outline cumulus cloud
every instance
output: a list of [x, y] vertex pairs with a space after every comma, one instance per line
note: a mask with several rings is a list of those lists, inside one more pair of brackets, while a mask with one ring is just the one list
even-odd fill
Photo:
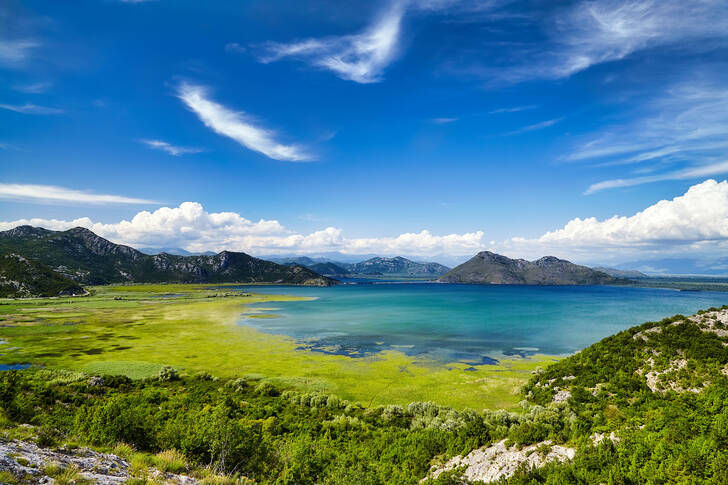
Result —
[[312, 156], [296, 145], [284, 145], [275, 140], [276, 133], [255, 125], [253, 120], [246, 113], [233, 111], [209, 99], [207, 91], [204, 87], [183, 83], [178, 90], [178, 96], [198, 117], [207, 127], [219, 134], [230, 138], [251, 150], [256, 151], [276, 160], [287, 161], [304, 161], [311, 160]]
[[47, 115], [64, 113], [62, 109], [55, 108], [42, 106], [27, 103], [24, 105], [18, 105], [0, 104], [0, 109], [3, 109], [19, 113], [26, 114]]
[[341, 78], [359, 83], [371, 83], [380, 81], [384, 70], [395, 58], [400, 35], [402, 17], [405, 12], [404, 1], [395, 0], [385, 12], [371, 25], [361, 33], [320, 39], [308, 39], [290, 43], [269, 42], [264, 48], [264, 53], [258, 58], [262, 63], [269, 63], [288, 57], [298, 58], [306, 61], [314, 66], [330, 70]]
[[166, 152], [174, 156], [189, 154], [199, 153], [203, 151], [202, 149], [196, 148], [176, 146], [164, 141], [158, 140], [140, 140], [140, 142], [154, 149], [161, 150]]
[[728, 250], [728, 181], [717, 182], [711, 178], [689, 188], [685, 193], [670, 200], [662, 200], [633, 215], [625, 216], [616, 215], [610, 218], [600, 220], [594, 217], [572, 219], [562, 228], [550, 231], [535, 239], [516, 237], [497, 245], [496, 249], [506, 254], [537, 257], [546, 254], [552, 254], [572, 260], [587, 263], [623, 262], [638, 259], [649, 259], [669, 257], [687, 257], [711, 261]]
[[425, 230], [418, 233], [407, 233], [393, 237], [371, 238], [349, 238], [344, 236], [341, 229], [330, 227], [307, 234], [301, 234], [288, 230], [275, 220], [251, 221], [234, 212], [211, 213], [204, 210], [202, 205], [196, 202], [185, 202], [174, 208], [164, 207], [151, 212], [143, 211], [138, 213], [131, 219], [109, 224], [95, 222], [87, 217], [68, 221], [53, 219], [25, 219], [0, 223], [0, 230], [6, 230], [24, 224], [44, 227], [55, 230], [63, 230], [78, 226], [85, 227], [115, 242], [140, 247], [180, 247], [190, 251], [220, 251], [224, 249], [249, 252], [253, 254], [300, 253], [335, 251], [351, 254], [377, 253], [382, 254], [432, 255], [437, 254], [470, 255], [483, 248], [483, 231], [465, 234], [435, 235]]
[[55, 186], [46, 185], [16, 184], [0, 183], [0, 198], [17, 200], [41, 202], [66, 202], [96, 204], [155, 204], [156, 202], [145, 199], [127, 197], [115, 195], [101, 194], [97, 194]]

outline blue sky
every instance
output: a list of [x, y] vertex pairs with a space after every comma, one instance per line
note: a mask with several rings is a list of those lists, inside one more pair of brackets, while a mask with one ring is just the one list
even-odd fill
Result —
[[[719, 182], [680, 213], [674, 200], [708, 179], [723, 180], [728, 172], [728, 65], [728, 5], [721, 1], [472, 1], [442, 0], [359, 2], [307, 1], [142, 1], [90, 0], [74, 2], [8, 0], [0, 8], [0, 219], [6, 228], [31, 219], [50, 228], [65, 228], [76, 220], [117, 241], [142, 246], [180, 246], [192, 249], [236, 249], [258, 254], [329, 251], [462, 257], [484, 248], [527, 257], [549, 252], [581, 261], [693, 254], [710, 259], [726, 253], [728, 196]], [[673, 201], [670, 214], [663, 214], [651, 234], [635, 234], [636, 215], [663, 200]], [[553, 234], [575, 219], [595, 218], [600, 225], [555, 239]], [[620, 226], [607, 222], [616, 214], [627, 220]], [[710, 199], [710, 219], [700, 214]]]

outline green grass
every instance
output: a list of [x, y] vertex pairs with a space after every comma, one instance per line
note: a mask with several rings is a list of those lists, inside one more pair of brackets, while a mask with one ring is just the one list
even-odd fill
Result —
[[[470, 365], [458, 363], [444, 364], [412, 357], [400, 352], [390, 351], [363, 358], [324, 354], [298, 349], [299, 343], [285, 336], [267, 334], [238, 323], [248, 304], [303, 299], [298, 297], [254, 294], [242, 296], [217, 286], [167, 284], [91, 287], [91, 296], [59, 299], [6, 300], [0, 302], [0, 339], [0, 363], [29, 363], [96, 374], [123, 374], [135, 379], [156, 376], [163, 366], [169, 365], [189, 374], [206, 371], [217, 377], [263, 376], [279, 386], [330, 392], [348, 400], [371, 404], [400, 404], [429, 400], [459, 408], [513, 408], [519, 399], [518, 392], [534, 370], [553, 362], [553, 357], [508, 358], [495, 365], [476, 366], [477, 372], [465, 371]], [[154, 297], [161, 294], [181, 295], [169, 298]]]

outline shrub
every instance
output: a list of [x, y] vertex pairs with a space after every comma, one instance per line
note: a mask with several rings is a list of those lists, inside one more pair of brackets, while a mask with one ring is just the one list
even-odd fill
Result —
[[171, 381], [178, 380], [179, 376], [178, 371], [174, 368], [170, 366], [166, 366], [159, 370], [158, 379], [161, 381], [167, 381], [165, 382]]

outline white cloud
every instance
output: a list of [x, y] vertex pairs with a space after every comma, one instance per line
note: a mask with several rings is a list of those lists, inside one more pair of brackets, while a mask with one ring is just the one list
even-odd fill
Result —
[[44, 227], [55, 230], [63, 230], [78, 226], [85, 227], [115, 242], [141, 247], [181, 247], [190, 251], [220, 251], [225, 249], [248, 252], [254, 254], [299, 253], [303, 254], [326, 251], [339, 251], [350, 254], [402, 254], [423, 256], [446, 253], [452, 255], [471, 255], [483, 248], [481, 231], [466, 234], [434, 235], [427, 231], [403, 234], [393, 237], [371, 238], [346, 238], [341, 229], [330, 227], [307, 234], [300, 234], [288, 230], [275, 220], [260, 220], [254, 223], [233, 212], [209, 213], [198, 202], [185, 202], [174, 208], [163, 207], [152, 212], [144, 211], [138, 213], [132, 219], [110, 224], [97, 223], [86, 217], [69, 221], [51, 219], [26, 219], [8, 222], [0, 222], [0, 230], [6, 230], [24, 224]]
[[53, 114], [58, 114], [63, 113], [62, 109], [40, 106], [27, 103], [24, 105], [16, 105], [0, 104], [0, 109], [3, 109], [20, 113], [25, 114], [50, 115]]
[[360, 83], [371, 83], [380, 81], [384, 70], [395, 58], [401, 30], [401, 21], [405, 11], [404, 1], [395, 0], [379, 18], [363, 32], [358, 34], [318, 39], [309, 39], [287, 44], [273, 42], [266, 44], [264, 55], [260, 57], [260, 61], [266, 63], [277, 61], [286, 57], [296, 57], [306, 60], [315, 66], [331, 70], [341, 78]]
[[140, 140], [140, 142], [152, 148], [164, 151], [174, 156], [189, 154], [199, 153], [204, 150], [197, 148], [176, 146], [164, 141], [158, 140]]
[[232, 42], [225, 45], [225, 51], [230, 52], [240, 53], [244, 53], [247, 51], [246, 47], [242, 46], [241, 45], [237, 43]]
[[564, 119], [563, 117], [548, 120], [534, 124], [526, 126], [517, 130], [506, 133], [506, 135], [515, 135], [543, 129], [550, 127], [558, 123]]
[[279, 144], [275, 139], [276, 133], [254, 125], [253, 120], [243, 112], [235, 112], [209, 99], [205, 87], [186, 84], [182, 84], [178, 91], [178, 96], [198, 117], [208, 128], [221, 135], [231, 138], [247, 148], [261, 153], [273, 159], [285, 161], [302, 161], [311, 160], [312, 156], [304, 151], [300, 146]]
[[[660, 47], [678, 46], [682, 49], [708, 50], [714, 48], [713, 39], [724, 40], [728, 37], [728, 4], [723, 0], [579, 0], [565, 7], [558, 6], [539, 11], [527, 11], [527, 19], [531, 27], [539, 33], [533, 37], [537, 43], [524, 43], [522, 38], [517, 39], [520, 47], [507, 51], [498, 68], [491, 66], [472, 67], [471, 71], [494, 82], [520, 82], [535, 79], [563, 79], [600, 64], [622, 60], [638, 52]], [[541, 31], [546, 33], [546, 39], [541, 38]], [[548, 7], [555, 2], [544, 2]]]
[[529, 105], [525, 106], [517, 106], [513, 107], [496, 109], [489, 112], [489, 114], [511, 113], [516, 112], [524, 111], [534, 109], [539, 107], [536, 105]]
[[150, 200], [113, 195], [103, 194], [97, 194], [55, 186], [45, 185], [17, 184], [0, 183], [0, 199], [9, 199], [36, 202], [42, 202], [55, 203], [68, 202], [84, 204], [156, 204], [156, 202]]
[[728, 173], [728, 161], [721, 162], [668, 172], [656, 175], [644, 176], [621, 179], [615, 179], [603, 181], [593, 184], [586, 190], [585, 194], [591, 194], [602, 190], [621, 187], [626, 187], [661, 181], [674, 180], [695, 179], [710, 176], [724, 174]]
[[728, 181], [719, 182], [710, 179], [690, 187], [685, 193], [670, 200], [662, 200], [630, 216], [616, 216], [601, 220], [594, 217], [572, 219], [562, 228], [548, 232], [535, 239], [516, 237], [497, 245], [496, 250], [511, 255], [537, 257], [547, 254], [552, 254], [574, 261], [589, 263], [616, 263], [639, 259], [650, 259], [672, 257], [692, 258], [697, 260], [714, 261], [717, 256], [728, 254]]
[[29, 94], [39, 94], [45, 92], [53, 86], [53, 83], [49, 82], [35, 82], [33, 83], [17, 85], [13, 86], [13, 89], [17, 91]]
[[452, 123], [458, 121], [458, 118], [450, 118], [442, 117], [440, 118], [432, 118], [430, 121], [435, 124], [447, 124]]
[[40, 46], [40, 44], [36, 41], [27, 39], [13, 40], [4, 40], [0, 39], [0, 64], [12, 66], [18, 65], [27, 59], [30, 55], [32, 50]]
[[[567, 160], [594, 163], [600, 166], [624, 166], [626, 170], [639, 165], [640, 171], [626, 176], [594, 183], [587, 189], [587, 193], [611, 188], [630, 186], [660, 181], [696, 178], [726, 173], [725, 151], [728, 146], [728, 90], [719, 83], [694, 82], [676, 85], [640, 106], [640, 111], [645, 114], [626, 123], [607, 127], [596, 133], [590, 135], [567, 156]], [[638, 173], [652, 173], [646, 177]]]

